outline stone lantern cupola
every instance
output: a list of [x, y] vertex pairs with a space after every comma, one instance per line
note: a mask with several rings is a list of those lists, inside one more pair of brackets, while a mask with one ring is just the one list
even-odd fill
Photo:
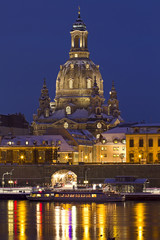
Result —
[[85, 23], [82, 20], [80, 16], [80, 9], [79, 7], [78, 16], [78, 17], [76, 21], [73, 25], [72, 29], [70, 33], [71, 33], [71, 47], [69, 55], [70, 55], [70, 58], [89, 58], [88, 46], [87, 45], [88, 31], [87, 31]]

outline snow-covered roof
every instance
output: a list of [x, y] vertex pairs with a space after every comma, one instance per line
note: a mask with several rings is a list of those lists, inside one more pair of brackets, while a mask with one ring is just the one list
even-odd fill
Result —
[[59, 110], [58, 110], [53, 113], [49, 118], [54, 119], [61, 119], [66, 117], [65, 110], [63, 109]]
[[95, 137], [87, 130], [77, 130], [67, 129], [67, 130], [75, 140], [75, 142], [76, 140], [78, 144], [85, 145], [83, 144], [87, 145], [85, 144], [92, 145], [94, 143], [95, 139]]
[[129, 128], [127, 127], [122, 127], [116, 126], [118, 127], [115, 127], [107, 131], [103, 132], [104, 136], [105, 134], [109, 135], [107, 134], [118, 133], [122, 133], [126, 134], [127, 133]]
[[69, 115], [68, 114], [68, 118], [72, 119], [79, 118], [88, 118], [88, 111], [87, 110], [83, 108], [84, 109], [77, 109], [73, 114]]
[[59, 146], [59, 152], [70, 152], [74, 151], [73, 149], [65, 140], [61, 135], [43, 135], [39, 136], [29, 135], [23, 135], [23, 136], [7, 137], [7, 136], [2, 138], [1, 145], [2, 146], [23, 146], [29, 147], [30, 146]]

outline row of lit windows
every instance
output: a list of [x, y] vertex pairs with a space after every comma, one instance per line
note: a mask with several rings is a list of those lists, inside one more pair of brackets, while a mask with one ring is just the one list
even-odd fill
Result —
[[[89, 88], [92, 88], [91, 79], [87, 79], [87, 86], [85, 87]], [[70, 79], [69, 82], [69, 88], [72, 89], [73, 87], [74, 80], [72, 79]]]
[[[140, 138], [139, 141], [139, 147], [144, 147], [144, 142], [143, 138]], [[153, 147], [153, 140], [154, 139], [150, 138], [148, 140], [148, 145], [149, 147]], [[129, 141], [129, 145], [130, 147], [134, 147], [134, 139], [130, 139]], [[159, 148], [160, 146], [160, 139], [159, 138], [157, 143]]]
[[[135, 156], [134, 153], [130, 153], [129, 156], [129, 158], [130, 162], [134, 161]], [[153, 161], [153, 153], [149, 153], [148, 155], [148, 159], [149, 161]], [[143, 153], [142, 153], [141, 154], [140, 153], [138, 157], [140, 161], [142, 158], [143, 160]], [[160, 161], [160, 152], [158, 152], [157, 155], [157, 160]]]
[[[113, 151], [119, 151], [119, 147], [113, 147]], [[102, 152], [103, 151], [107, 150], [107, 147], [101, 147]], [[122, 150], [125, 151], [125, 147], [122, 147]]]
[[116, 144], [120, 142], [124, 144], [126, 144], [126, 139], [120, 139], [122, 140], [116, 139], [115, 140], [114, 138], [113, 143]]
[[[16, 144], [17, 145], [21, 145], [21, 141], [17, 141], [16, 143], [12, 141], [8, 141], [7, 144], [10, 146]], [[61, 145], [61, 141], [60, 140], [58, 141], [54, 142], [56, 141], [51, 141], [51, 145], [57, 144], [55, 145]], [[47, 145], [50, 143], [47, 141], [42, 141], [42, 145]], [[32, 143], [33, 145], [37, 145], [37, 141], [33, 141]], [[25, 145], [29, 145], [29, 141], [27, 141], [29, 140], [25, 141]]]
[[87, 197], [85, 198], [90, 197], [94, 197], [92, 198], [97, 197], [97, 194], [55, 194], [55, 197], [72, 197], [70, 198], [75, 197], [82, 198]]

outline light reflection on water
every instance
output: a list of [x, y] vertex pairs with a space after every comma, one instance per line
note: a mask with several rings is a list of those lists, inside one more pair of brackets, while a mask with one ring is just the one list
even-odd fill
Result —
[[5, 240], [26, 240], [30, 239], [41, 240], [49, 239], [64, 240], [107, 240], [108, 237], [114, 237], [118, 240], [156, 240], [160, 239], [160, 202], [132, 202], [118, 203], [98, 204], [94, 203], [88, 204], [74, 204], [59, 204], [50, 202], [46, 203], [39, 202], [19, 201], [0, 201], [0, 239]]

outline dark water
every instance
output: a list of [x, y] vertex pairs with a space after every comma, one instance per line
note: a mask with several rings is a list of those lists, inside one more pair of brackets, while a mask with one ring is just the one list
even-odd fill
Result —
[[0, 240], [53, 240], [83, 240], [106, 240], [108, 235], [109, 234], [117, 238], [115, 240], [160, 240], [160, 202], [131, 202], [119, 203], [97, 204], [94, 203], [90, 204], [68, 204], [40, 203], [25, 201], [13, 201], [0, 201]]

